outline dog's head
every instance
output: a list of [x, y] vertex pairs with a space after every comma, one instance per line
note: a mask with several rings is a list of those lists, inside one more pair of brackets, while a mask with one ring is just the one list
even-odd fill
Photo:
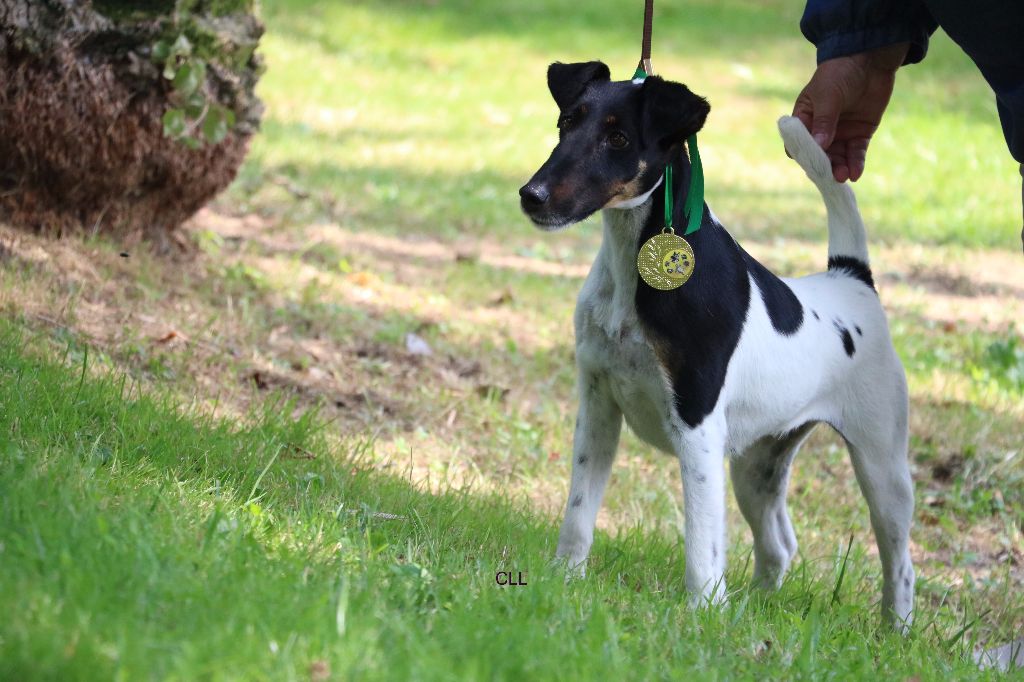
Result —
[[666, 165], [687, 138], [702, 128], [710, 109], [706, 100], [694, 94], [684, 85], [652, 76], [640, 83], [632, 81], [611, 82], [609, 68], [600, 61], [570, 64], [554, 63], [548, 69], [548, 86], [560, 112], [558, 121], [559, 141], [548, 160], [520, 190], [522, 210], [539, 228], [553, 230], [581, 221], [602, 208], [624, 207], [650, 192], [662, 175]]

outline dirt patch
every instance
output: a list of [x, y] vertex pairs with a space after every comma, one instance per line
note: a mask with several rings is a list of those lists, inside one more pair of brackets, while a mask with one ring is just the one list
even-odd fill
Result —
[[1024, 289], [1004, 281], [997, 282], [974, 279], [964, 273], [939, 267], [913, 264], [906, 274], [905, 280], [895, 273], [888, 274], [886, 278], [893, 282], [905, 281], [912, 285], [921, 287], [936, 293], [961, 297], [973, 297], [996, 296], [1019, 298], [1024, 296]]

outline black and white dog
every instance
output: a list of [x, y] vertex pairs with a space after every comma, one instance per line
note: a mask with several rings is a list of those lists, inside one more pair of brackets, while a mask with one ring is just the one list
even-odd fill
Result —
[[574, 439], [572, 480], [556, 554], [582, 573], [591, 546], [595, 521], [618, 445], [622, 419], [646, 442], [679, 458], [685, 499], [686, 586], [694, 604], [724, 600], [726, 555], [725, 457], [730, 456], [730, 471], [738, 503], [754, 534], [756, 581], [777, 588], [798, 547], [785, 502], [792, 457], [817, 422], [829, 424], [846, 440], [860, 487], [867, 500], [883, 569], [882, 613], [902, 630], [910, 626], [915, 576], [908, 548], [914, 494], [907, 461], [908, 395], [903, 368], [895, 352], [868, 265], [865, 230], [850, 187], [833, 181], [829, 160], [796, 118], [782, 118], [778, 124], [787, 149], [818, 187], [828, 210], [828, 272], [795, 279], [778, 279], [738, 245], [705, 204], [701, 229], [688, 236], [696, 264], [690, 280], [671, 291], [655, 290], [637, 276], [639, 247], [663, 228], [663, 169], [674, 163], [675, 224], [679, 226], [691, 169], [683, 141], [702, 128], [711, 107], [683, 85], [652, 76], [642, 81], [613, 82], [604, 63], [551, 64], [547, 82], [559, 110], [559, 141], [548, 160], [520, 190], [522, 210], [542, 229], [553, 230], [575, 223], [603, 208], [603, 243], [580, 293], [574, 316], [580, 404]]

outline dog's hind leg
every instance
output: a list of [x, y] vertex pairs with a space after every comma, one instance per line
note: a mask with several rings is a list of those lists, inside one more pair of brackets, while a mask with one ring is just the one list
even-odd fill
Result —
[[889, 397], [874, 392], [860, 401], [857, 420], [846, 420], [841, 433], [847, 442], [857, 480], [867, 502], [883, 570], [883, 588], [882, 605], [883, 617], [904, 633], [908, 630], [912, 616], [915, 576], [909, 551], [909, 535], [914, 509], [913, 485], [907, 456], [908, 444], [908, 409], [905, 383], [901, 382]]
[[791, 463], [801, 444], [813, 428], [812, 422], [780, 436], [762, 438], [740, 455], [730, 460], [730, 473], [738, 505], [753, 533], [755, 561], [754, 580], [765, 588], [774, 589], [779, 586], [797, 550], [797, 543], [787, 509], [786, 498]]
[[594, 527], [619, 442], [623, 414], [612, 398], [606, 379], [597, 374], [581, 371], [579, 381], [580, 405], [574, 434], [572, 471], [569, 495], [555, 556], [566, 559], [570, 567], [578, 570], [581, 574], [592, 543]]

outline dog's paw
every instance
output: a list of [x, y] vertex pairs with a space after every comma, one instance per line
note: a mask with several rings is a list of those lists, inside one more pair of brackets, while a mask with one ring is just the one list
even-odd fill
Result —
[[587, 557], [574, 557], [570, 555], [559, 553], [552, 559], [551, 564], [553, 570], [560, 570], [565, 572], [565, 577], [566, 583], [576, 579], [581, 579], [586, 577], [586, 571]]
[[714, 585], [710, 585], [705, 589], [699, 592], [690, 592], [688, 599], [688, 607], [691, 609], [714, 608], [725, 604], [728, 600], [724, 582], [724, 580]]

